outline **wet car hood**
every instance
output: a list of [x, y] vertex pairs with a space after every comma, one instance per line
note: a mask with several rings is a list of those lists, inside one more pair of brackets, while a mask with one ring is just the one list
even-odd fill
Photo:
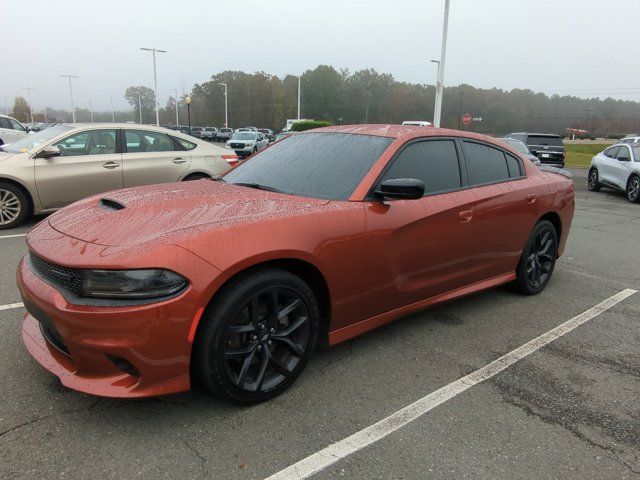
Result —
[[58, 232], [86, 242], [110, 246], [139, 244], [165, 237], [178, 244], [176, 237], [195, 234], [203, 230], [231, 228], [236, 225], [308, 213], [327, 204], [327, 200], [318, 200], [237, 186], [209, 180], [195, 181], [147, 186], [115, 191], [91, 197], [71, 205], [50, 216], [48, 220], [50, 226]]

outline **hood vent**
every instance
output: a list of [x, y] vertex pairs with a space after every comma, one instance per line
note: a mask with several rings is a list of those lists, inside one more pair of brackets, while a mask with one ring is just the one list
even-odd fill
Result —
[[99, 205], [103, 208], [107, 210], [117, 211], [119, 210], [126, 209], [124, 205], [114, 200], [105, 198], [103, 198], [99, 201]]

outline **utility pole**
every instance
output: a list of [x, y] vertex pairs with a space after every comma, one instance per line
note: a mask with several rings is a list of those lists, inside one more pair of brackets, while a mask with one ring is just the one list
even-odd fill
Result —
[[224, 86], [225, 108], [225, 127], [229, 129], [228, 118], [228, 85], [225, 83], [218, 83], [223, 86]]
[[3, 96], [4, 100], [5, 109], [5, 113], [8, 117], [9, 114], [8, 99], [10, 97], [6, 96]]
[[115, 112], [114, 107], [113, 98], [111, 95], [110, 100], [111, 107], [112, 113], [112, 123], [115, 123]]
[[72, 78], [79, 78], [78, 76], [70, 75], [72, 74], [68, 74], [66, 75], [59, 75], [68, 79], [69, 85], [70, 95], [72, 114], [72, 123], [76, 123], [76, 115], [74, 103], [73, 99], [72, 84]]
[[298, 85], [297, 106], [297, 119], [300, 120], [301, 118], [301, 75], [299, 75], [298, 78]]
[[592, 111], [592, 109], [587, 109], [586, 112], [586, 116], [585, 129], [588, 133], [589, 131], [589, 123], [590, 115]]
[[162, 50], [154, 48], [142, 48], [141, 46], [141, 50], [147, 51], [151, 51], [153, 55], [154, 82], [155, 109], [156, 115], [156, 125], [159, 126], [159, 104], [158, 97], [157, 78], [156, 57], [156, 53], [167, 53], [167, 51]]
[[137, 93], [138, 97], [139, 115], [139, 122], [142, 126], [143, 121], [142, 120], [142, 110], [141, 97], [141, 93], [139, 90]]
[[443, 87], [444, 71], [446, 51], [447, 33], [448, 26], [449, 6], [450, 0], [445, 0], [445, 5], [442, 36], [441, 53], [438, 63], [438, 73], [436, 85], [436, 92], [434, 114], [434, 125], [437, 129], [440, 127], [441, 119], [443, 95]]
[[458, 125], [458, 130], [462, 129], [461, 128], [462, 107], [463, 103], [463, 97], [465, 94], [465, 92], [461, 90], [461, 91], [458, 92], [460, 96], [459, 106]]
[[94, 123], [93, 109], [92, 106], [92, 100], [89, 100], [89, 105], [90, 113], [91, 123]]
[[175, 126], [179, 125], [179, 121], [178, 102], [178, 90], [176, 89], [171, 89], [175, 94], [175, 104], [176, 122]]
[[33, 122], [33, 113], [31, 101], [31, 90], [35, 89], [31, 87], [24, 87], [23, 90], [26, 90], [28, 94], [29, 111], [30, 121], [32, 124]]

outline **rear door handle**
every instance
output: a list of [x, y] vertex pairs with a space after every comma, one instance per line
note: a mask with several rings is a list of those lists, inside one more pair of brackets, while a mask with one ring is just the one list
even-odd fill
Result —
[[460, 221], [464, 223], [465, 223], [471, 220], [473, 215], [473, 211], [471, 210], [467, 210], [459, 212], [458, 216]]
[[174, 164], [181, 164], [186, 162], [187, 161], [180, 157], [176, 158], [173, 161]]
[[121, 165], [115, 162], [107, 162], [103, 164], [103, 168], [109, 169], [113, 169], [118, 167]]
[[537, 198], [535, 194], [534, 194], [531, 193], [526, 195], [526, 201], [531, 204], [535, 203]]

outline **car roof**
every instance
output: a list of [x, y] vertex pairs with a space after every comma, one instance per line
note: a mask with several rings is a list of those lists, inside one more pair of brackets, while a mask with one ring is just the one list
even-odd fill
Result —
[[556, 134], [548, 133], [544, 133], [524, 132], [514, 132], [509, 134], [510, 135], [524, 135], [531, 136], [552, 137], [560, 137], [560, 135]]

